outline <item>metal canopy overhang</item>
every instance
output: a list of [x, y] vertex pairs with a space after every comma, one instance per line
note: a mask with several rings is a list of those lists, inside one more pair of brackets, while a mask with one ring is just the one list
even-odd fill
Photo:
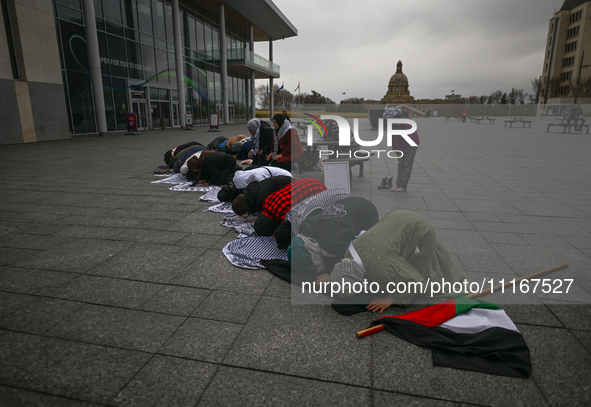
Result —
[[250, 75], [251, 69], [255, 74], [255, 79], [261, 79], [278, 78], [281, 76], [274, 72], [268, 70], [262, 69], [254, 64], [250, 64], [246, 62], [232, 62], [228, 61], [228, 70], [240, 73], [244, 75]]
[[217, 14], [219, 14], [219, 5], [224, 3], [226, 21], [234, 25], [249, 34], [249, 26], [252, 24], [254, 28], [254, 42], [262, 41], [277, 40], [297, 36], [298, 31], [273, 2], [269, 0], [207, 0], [198, 2]]

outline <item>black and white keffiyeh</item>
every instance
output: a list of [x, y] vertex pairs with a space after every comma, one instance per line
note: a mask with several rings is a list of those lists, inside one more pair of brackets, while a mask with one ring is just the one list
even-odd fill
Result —
[[277, 155], [279, 152], [279, 141], [287, 132], [288, 131], [293, 128], [292, 124], [289, 120], [285, 120], [280, 128], [276, 130], [274, 130], [274, 155]]
[[199, 200], [202, 201], [214, 203], [218, 203], [220, 202], [217, 197], [218, 194], [221, 189], [221, 187], [215, 186], [210, 186], [207, 193], [200, 197]]
[[260, 260], [271, 260], [276, 259], [287, 260], [287, 250], [278, 248], [276, 242], [272, 236], [256, 236], [254, 237], [247, 237], [235, 240], [227, 244], [222, 251], [227, 258], [235, 266], [250, 269], [262, 269], [266, 268], [260, 262]]

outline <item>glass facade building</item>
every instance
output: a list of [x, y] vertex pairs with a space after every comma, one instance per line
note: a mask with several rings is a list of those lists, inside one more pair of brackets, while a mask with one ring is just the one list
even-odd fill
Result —
[[[224, 114], [224, 79], [227, 90], [227, 113], [226, 122], [245, 121], [253, 116], [252, 96], [255, 71], [257, 78], [279, 78], [279, 67], [252, 52], [253, 30], [246, 18], [226, 5], [225, 33], [221, 32], [220, 3], [179, 0], [180, 42], [182, 53], [183, 90], [179, 91], [175, 53], [172, 0], [94, 0], [94, 14], [96, 22], [107, 131], [123, 131], [127, 129], [126, 117], [129, 112], [136, 113], [139, 130], [181, 127], [184, 123], [184, 113], [192, 114], [194, 124], [207, 124], [211, 113]], [[91, 79], [86, 17], [83, 0], [52, 0], [70, 129], [73, 134], [94, 133], [98, 131], [96, 101]], [[222, 42], [225, 38], [227, 69], [225, 75], [222, 69]], [[183, 106], [179, 98], [184, 98], [185, 112], [181, 111]], [[267, 5], [275, 6], [269, 1], [262, 1]]]

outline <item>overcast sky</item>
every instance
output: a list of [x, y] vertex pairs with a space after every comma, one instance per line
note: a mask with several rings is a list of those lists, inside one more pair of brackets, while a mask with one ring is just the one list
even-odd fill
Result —
[[[298, 36], [274, 42], [274, 61], [281, 66], [281, 78], [274, 83], [285, 83], [286, 90], [293, 91], [301, 82], [301, 91], [308, 93], [315, 90], [337, 102], [348, 97], [360, 97], [379, 100], [385, 95], [389, 79], [395, 73], [398, 60], [403, 61], [403, 72], [408, 76], [410, 94], [416, 98], [443, 98], [453, 90], [462, 96], [487, 95], [498, 89], [508, 93], [514, 87], [531, 93], [530, 80], [541, 75], [549, 21], [565, 0], [419, 0], [409, 1], [387, 0], [272, 0], [298, 30]], [[268, 58], [268, 42], [255, 43], [255, 52]], [[257, 80], [257, 86], [266, 82]]]

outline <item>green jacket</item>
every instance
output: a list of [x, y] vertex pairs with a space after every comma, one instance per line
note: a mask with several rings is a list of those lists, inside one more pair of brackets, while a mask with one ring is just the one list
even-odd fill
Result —
[[[444, 280], [451, 283], [463, 281], [464, 277], [460, 274], [446, 249], [437, 241], [433, 227], [428, 220], [421, 215], [410, 211], [394, 211], [385, 216], [364, 234], [356, 239], [353, 244], [370, 278], [384, 286], [390, 282], [417, 282], [426, 283], [428, 279], [440, 282]], [[411, 292], [390, 294], [396, 304], [408, 304], [415, 295], [414, 290]], [[345, 256], [352, 258], [348, 250]]]

